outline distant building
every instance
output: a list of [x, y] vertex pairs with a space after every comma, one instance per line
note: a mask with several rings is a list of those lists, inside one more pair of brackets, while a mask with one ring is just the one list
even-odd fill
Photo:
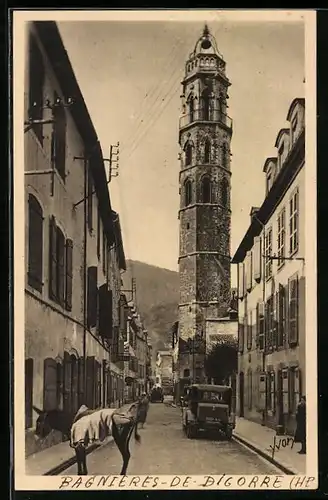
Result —
[[[34, 429], [37, 417], [32, 406], [45, 410], [60, 409], [75, 413], [81, 404], [86, 404], [91, 408], [108, 405], [118, 405], [123, 399], [123, 373], [119, 358], [122, 351], [125, 325], [120, 323], [120, 272], [125, 269], [125, 258], [118, 215], [112, 210], [103, 159], [97, 136], [55, 22], [29, 22], [27, 31], [24, 103], [25, 107], [25, 254], [26, 258], [25, 305], [25, 408], [26, 454], [38, 451], [34, 437]], [[53, 432], [43, 447], [61, 441], [62, 436]]]
[[161, 386], [164, 392], [171, 394], [173, 390], [173, 382], [172, 359], [172, 354], [171, 350], [161, 350], [157, 352], [156, 359], [156, 370], [155, 374], [156, 378], [156, 385]]
[[237, 389], [239, 415], [291, 433], [295, 430], [295, 417], [297, 405], [301, 395], [305, 393], [305, 293], [306, 279], [305, 244], [306, 233], [305, 226], [305, 100], [297, 97], [291, 104], [287, 116], [288, 126], [279, 131], [275, 144], [277, 156], [266, 160], [263, 168], [266, 185], [266, 196], [261, 206], [252, 208], [250, 215], [250, 225], [233, 258], [233, 263], [238, 264], [239, 335], [238, 391]]
[[197, 40], [194, 50], [186, 61], [184, 78], [182, 84], [182, 103], [183, 111], [179, 125], [179, 142], [181, 149], [181, 164], [179, 177], [180, 207], [179, 213], [180, 227], [179, 266], [180, 285], [179, 326], [178, 359], [174, 361], [175, 370], [179, 370], [174, 379], [183, 380], [188, 372], [192, 380], [205, 381], [204, 362], [205, 351], [201, 341], [193, 357], [185, 347], [189, 341], [198, 337], [205, 340], [206, 317], [220, 318], [226, 316], [230, 299], [230, 236], [231, 214], [230, 194], [231, 188], [231, 172], [230, 165], [231, 153], [232, 121], [227, 114], [228, 108], [228, 90], [230, 83], [226, 74], [226, 64], [217, 47], [216, 41], [205, 25], [203, 35]]

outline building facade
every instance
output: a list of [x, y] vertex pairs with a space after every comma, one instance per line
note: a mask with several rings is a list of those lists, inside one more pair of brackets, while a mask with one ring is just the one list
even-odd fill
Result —
[[239, 415], [275, 428], [282, 432], [293, 433], [295, 428], [295, 417], [297, 404], [301, 395], [305, 393], [305, 291], [306, 273], [305, 250], [305, 100], [297, 98], [291, 104], [287, 114], [287, 126], [279, 131], [275, 144], [278, 156], [266, 159], [263, 170], [265, 175], [266, 195], [261, 207], [252, 207], [250, 215], [250, 225], [233, 258], [233, 262], [238, 265], [239, 333], [238, 389], [237, 390]]
[[162, 387], [164, 394], [172, 394], [173, 390], [173, 385], [172, 354], [171, 350], [161, 350], [157, 352], [156, 359], [156, 385]]
[[[187, 370], [194, 382], [205, 380], [204, 367], [204, 358], [205, 350], [202, 344], [205, 334], [206, 316], [221, 317], [226, 315], [230, 300], [230, 227], [231, 221], [230, 198], [230, 155], [230, 145], [232, 134], [232, 121], [227, 115], [228, 90], [230, 83], [226, 75], [226, 63], [217, 48], [216, 42], [206, 26], [202, 35], [197, 42], [185, 65], [185, 74], [182, 84], [182, 104], [183, 112], [179, 125], [179, 142], [181, 149], [181, 161], [179, 177], [180, 195], [180, 208], [179, 212], [180, 230], [179, 261], [180, 289], [179, 318], [179, 336], [182, 348], [174, 364], [179, 373], [177, 378], [182, 379]], [[189, 352], [183, 348], [187, 340], [199, 337], [199, 348], [193, 356], [193, 364]]]
[[[26, 265], [25, 282], [25, 403], [26, 455], [37, 451], [34, 436], [34, 429], [37, 417], [33, 407], [46, 410], [61, 409], [73, 414], [83, 403], [92, 408], [102, 406], [118, 406], [123, 399], [123, 370], [120, 358], [124, 333], [127, 327], [122, 318], [120, 301], [121, 273], [125, 268], [125, 259], [118, 215], [112, 210], [102, 154], [96, 134], [55, 22], [36, 22], [29, 24], [26, 33], [25, 102], [25, 258]], [[54, 431], [43, 443], [44, 447], [59, 442], [63, 437]]]

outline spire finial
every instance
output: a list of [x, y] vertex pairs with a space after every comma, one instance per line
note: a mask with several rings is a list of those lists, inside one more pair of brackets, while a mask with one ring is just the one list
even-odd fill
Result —
[[204, 28], [203, 32], [203, 36], [207, 37], [208, 35], [209, 37], [210, 32], [207, 24], [206, 22]]

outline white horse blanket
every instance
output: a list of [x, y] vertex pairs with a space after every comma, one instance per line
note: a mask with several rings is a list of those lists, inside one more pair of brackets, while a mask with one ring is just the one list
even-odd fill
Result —
[[95, 410], [90, 410], [84, 405], [82, 405], [75, 416], [71, 430], [70, 443], [70, 447], [75, 447], [79, 444], [86, 446], [91, 442], [98, 441], [102, 442], [106, 438], [112, 435], [112, 431], [113, 417], [117, 425], [125, 424], [132, 419], [135, 418], [136, 410], [135, 405], [131, 405], [125, 414], [116, 409], [106, 408]]

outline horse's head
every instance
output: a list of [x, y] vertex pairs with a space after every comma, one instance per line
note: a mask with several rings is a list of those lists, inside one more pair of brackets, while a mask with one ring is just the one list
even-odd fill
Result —
[[48, 436], [52, 430], [52, 426], [50, 422], [49, 414], [47, 411], [43, 411], [33, 406], [34, 412], [35, 410], [38, 415], [38, 417], [36, 422], [36, 426], [35, 435], [40, 438], [44, 438]]

